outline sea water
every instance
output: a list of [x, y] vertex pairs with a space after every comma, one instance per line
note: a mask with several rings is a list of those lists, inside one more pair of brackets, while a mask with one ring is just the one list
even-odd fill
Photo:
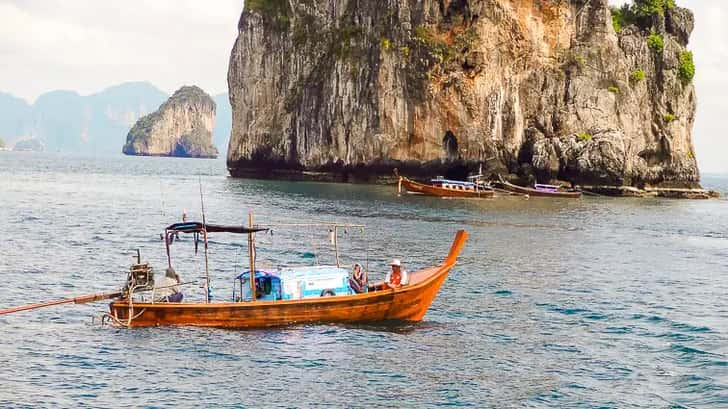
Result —
[[[0, 308], [93, 292], [119, 289], [138, 250], [160, 275], [167, 263], [161, 231], [187, 214], [188, 220], [201, 220], [200, 189], [208, 223], [245, 224], [251, 210], [258, 224], [337, 222], [367, 225], [365, 229], [351, 227], [338, 232], [342, 264], [365, 264], [371, 280], [383, 279], [390, 258], [400, 258], [409, 271], [441, 262], [457, 229], [466, 229], [471, 235], [458, 262], [422, 322], [409, 325], [303, 325], [263, 330], [231, 330], [200, 328], [117, 329], [92, 322], [108, 309], [106, 302], [55, 307], [0, 317], [0, 407], [412, 407], [431, 406], [512, 407], [728, 407], [728, 202], [590, 197], [574, 200], [507, 197], [485, 200], [429, 198], [396, 194], [395, 187], [233, 179], [227, 176], [224, 160], [123, 157], [82, 157], [47, 154], [0, 152]], [[258, 266], [269, 267], [333, 263], [328, 228], [280, 226], [256, 237]], [[213, 299], [222, 301], [232, 299], [234, 277], [248, 265], [246, 236], [210, 235], [209, 252]], [[172, 244], [172, 263], [183, 280], [196, 283], [184, 288], [187, 300], [203, 299], [204, 260], [201, 245], [196, 255], [191, 236]], [[728, 194], [728, 176], [705, 175], [704, 184]]]

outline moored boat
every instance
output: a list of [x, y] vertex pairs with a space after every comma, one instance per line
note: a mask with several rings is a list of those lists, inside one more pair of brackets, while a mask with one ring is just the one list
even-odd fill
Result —
[[[298, 296], [295, 290], [286, 292], [284, 287], [291, 286], [280, 281], [289, 280], [298, 273], [263, 272], [255, 269], [254, 242], [254, 233], [266, 230], [262, 227], [216, 226], [210, 231], [204, 223], [188, 223], [169, 226], [165, 231], [170, 267], [169, 238], [179, 232], [192, 233], [203, 238], [207, 249], [207, 233], [213, 231], [248, 234], [251, 268], [235, 278], [241, 287], [240, 297], [224, 302], [211, 302], [208, 296], [205, 302], [154, 302], [154, 298], [140, 300], [137, 294], [141, 291], [150, 291], [150, 269], [139, 261], [130, 270], [125, 287], [120, 297], [109, 304], [110, 312], [105, 315], [105, 320], [114, 324], [126, 327], [173, 326], [192, 326], [238, 328], [270, 327], [309, 322], [348, 323], [390, 321], [421, 321], [454, 264], [468, 236], [464, 230], [458, 231], [447, 256], [441, 264], [409, 273], [409, 284], [393, 289], [379, 283], [368, 286], [369, 292], [357, 294], [352, 292], [336, 293], [327, 289], [319, 293], [299, 289], [302, 285], [310, 290], [311, 282], [315, 281], [310, 274], [303, 283], [299, 282], [293, 288], [299, 287]], [[326, 274], [335, 274], [339, 266], [337, 249], [337, 265], [324, 268]], [[327, 276], [326, 282], [340, 283], [336, 277]], [[242, 291], [245, 282], [251, 287]], [[321, 268], [316, 268], [316, 274], [322, 274]]]
[[399, 179], [399, 191], [403, 188], [409, 192], [431, 196], [442, 197], [482, 198], [486, 198], [493, 197], [494, 193], [490, 187], [477, 181], [473, 182], [457, 181], [440, 178], [432, 179], [429, 185], [410, 180], [410, 179], [400, 176]]
[[559, 186], [553, 185], [535, 184], [533, 188], [516, 185], [508, 182], [502, 179], [498, 180], [499, 181], [492, 182], [496, 188], [506, 190], [518, 194], [539, 197], [570, 198], [579, 198], [583, 195], [581, 191], [572, 189], [565, 189]]

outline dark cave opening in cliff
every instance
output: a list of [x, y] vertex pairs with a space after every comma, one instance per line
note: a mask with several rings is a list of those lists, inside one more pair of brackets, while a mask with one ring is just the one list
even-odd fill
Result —
[[454, 133], [449, 130], [447, 130], [442, 140], [442, 145], [446, 160], [449, 164], [445, 173], [445, 177], [449, 179], [460, 180], [465, 180], [469, 173], [469, 168], [460, 161], [459, 146], [458, 140]]
[[181, 143], [177, 143], [172, 154], [172, 156], [179, 157], [187, 157], [190, 155], [189, 154], [185, 148]]
[[458, 153], [459, 149], [457, 138], [455, 136], [452, 132], [448, 130], [443, 137], [442, 144], [446, 157], [448, 161], [453, 161], [458, 159], [459, 155]]

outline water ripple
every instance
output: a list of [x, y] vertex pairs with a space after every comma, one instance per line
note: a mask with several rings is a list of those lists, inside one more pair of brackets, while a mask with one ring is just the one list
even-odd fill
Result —
[[[395, 195], [392, 187], [227, 179], [224, 161], [121, 157], [85, 158], [1, 152], [3, 199], [0, 216], [10, 227], [0, 242], [1, 307], [118, 288], [138, 248], [153, 266], [164, 266], [166, 259], [158, 233], [186, 210], [190, 218], [199, 218], [198, 176], [202, 179], [209, 219], [222, 223], [242, 223], [250, 209], [260, 221], [281, 222], [336, 219], [369, 225], [365, 232], [349, 232], [342, 253], [346, 263], [363, 262], [374, 280], [383, 278], [389, 258], [402, 258], [410, 270], [440, 262], [456, 229], [466, 227], [472, 237], [423, 322], [404, 325], [298, 325], [270, 330], [228, 330], [197, 328], [157, 328], [123, 330], [90, 325], [90, 318], [106, 310], [105, 303], [54, 308], [0, 318], [0, 349], [4, 363], [0, 372], [0, 407], [416, 407], [429, 406], [496, 407], [707, 407], [728, 407], [728, 274], [728, 208], [723, 201], [632, 200], [591, 198], [576, 201], [516, 200], [457, 201]], [[276, 230], [274, 235], [259, 235], [260, 265], [314, 262], [313, 252], [323, 259], [333, 256], [326, 232]], [[245, 242], [217, 235], [210, 242], [214, 298], [230, 299], [232, 278], [244, 263]], [[184, 239], [172, 248], [179, 274], [192, 279], [202, 276], [204, 261]], [[728, 193], [728, 178], [713, 178], [713, 183]], [[188, 298], [199, 299], [203, 292], [191, 287]]]

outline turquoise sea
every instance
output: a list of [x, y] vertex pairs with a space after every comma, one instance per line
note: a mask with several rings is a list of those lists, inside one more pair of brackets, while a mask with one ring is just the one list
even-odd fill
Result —
[[[227, 176], [224, 160], [123, 157], [85, 157], [0, 151], [0, 279], [0, 307], [120, 288], [137, 247], [144, 258], [162, 271], [165, 261], [164, 245], [158, 236], [166, 225], [179, 221], [184, 209], [192, 220], [200, 217], [200, 184], [208, 222], [244, 223], [250, 210], [260, 224], [332, 221], [366, 224], [366, 230], [348, 229], [341, 237], [345, 263], [364, 262], [372, 279], [383, 278], [389, 258], [401, 258], [410, 271], [442, 260], [457, 229], [468, 229], [470, 238], [459, 261], [421, 324], [367, 326], [308, 325], [266, 330], [232, 330], [185, 328], [116, 329], [91, 322], [108, 309], [106, 303], [63, 306], [0, 317], [0, 407], [419, 407], [442, 406], [497, 407], [711, 408], [728, 406], [728, 200], [694, 201], [589, 197], [579, 200], [500, 198], [492, 200], [449, 200], [396, 194], [394, 187], [233, 179]], [[331, 261], [327, 232], [308, 228], [278, 228], [258, 238], [258, 260], [261, 265], [295, 264]], [[245, 239], [223, 235], [211, 237], [210, 251], [214, 299], [231, 299], [233, 276], [247, 264]], [[200, 280], [204, 266], [188, 239], [173, 245], [174, 264], [183, 280]], [[727, 175], [704, 175], [704, 185], [728, 194]], [[188, 300], [201, 297], [201, 290], [195, 286], [186, 289]]]

